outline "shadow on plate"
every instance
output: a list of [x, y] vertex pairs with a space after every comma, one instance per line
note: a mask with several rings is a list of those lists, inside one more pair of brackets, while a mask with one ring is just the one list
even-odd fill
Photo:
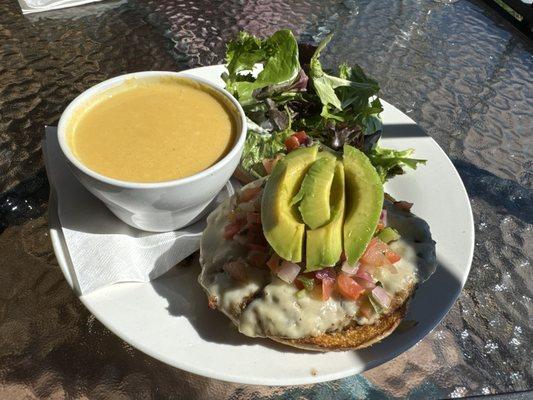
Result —
[[462, 288], [462, 280], [455, 276], [443, 262], [437, 259], [437, 268], [434, 274], [426, 281], [419, 286], [411, 299], [406, 317], [397, 329], [383, 341], [368, 348], [353, 352], [354, 357], [366, 364], [366, 369], [370, 369], [386, 361], [390, 360], [409, 349], [420, 341], [439, 324], [454, 304], [461, 292]]
[[[196, 257], [188, 266], [178, 266], [151, 283], [156, 292], [168, 302], [167, 309], [170, 315], [186, 318], [202, 339], [210, 342], [234, 346], [247, 346], [260, 345], [277, 351], [288, 353], [312, 354], [316, 352], [288, 347], [263, 338], [251, 338], [239, 333], [235, 327], [225, 315], [218, 311], [210, 309], [207, 305], [207, 300], [203, 290], [197, 281], [200, 268]], [[434, 275], [420, 286], [412, 299], [405, 321], [398, 330], [383, 341], [369, 348], [353, 352], [353, 356], [362, 361], [370, 368], [377, 366], [375, 360], [390, 360], [413, 346], [431, 331], [444, 317], [455, 302], [461, 291], [461, 280], [452, 274], [442, 262], [438, 262], [438, 266]]]
[[401, 138], [424, 137], [428, 137], [424, 130], [416, 124], [383, 124], [383, 138]]
[[193, 327], [201, 338], [209, 342], [235, 346], [249, 346], [260, 345], [277, 351], [295, 353], [315, 353], [313, 352], [285, 346], [264, 338], [251, 338], [241, 334], [227, 317], [219, 311], [210, 309], [207, 303], [207, 298], [197, 279], [200, 272], [197, 255], [189, 265], [177, 266], [151, 283], [154, 289], [161, 297], [165, 298], [168, 304], [167, 309], [170, 315], [178, 317], [185, 317]]

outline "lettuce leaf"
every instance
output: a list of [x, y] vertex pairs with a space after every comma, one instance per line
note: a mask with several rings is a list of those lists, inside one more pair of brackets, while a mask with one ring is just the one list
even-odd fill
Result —
[[[403, 172], [404, 167], [415, 168], [426, 160], [410, 159], [412, 149], [400, 151], [376, 147], [381, 134], [382, 126], [380, 115], [383, 108], [378, 96], [380, 85], [366, 74], [359, 65], [339, 64], [337, 75], [325, 70], [320, 61], [321, 53], [331, 40], [331, 34], [317, 46], [301, 46], [301, 52], [294, 36], [290, 30], [280, 30], [264, 40], [242, 31], [235, 40], [228, 43], [226, 58], [228, 72], [222, 76], [229, 91], [239, 100], [247, 116], [249, 129], [240, 166], [253, 176], [259, 178], [266, 174], [262, 161], [287, 152], [284, 143], [285, 139], [296, 131], [303, 130], [316, 141], [334, 150], [339, 150], [347, 143], [359, 148], [368, 155], [383, 181]], [[255, 78], [251, 72], [259, 64], [263, 68]]]
[[[228, 74], [222, 77], [226, 83], [226, 89], [238, 98], [239, 102], [244, 106], [252, 104], [257, 101], [254, 97], [255, 93], [266, 87], [271, 87], [270, 94], [288, 87], [295, 81], [301, 79], [300, 73], [300, 66], [298, 58], [298, 46], [294, 36], [290, 30], [279, 30], [267, 39], [262, 40], [242, 31], [236, 40], [229, 43], [227, 48], [226, 61], [228, 65]], [[242, 72], [251, 71], [255, 64], [263, 64], [263, 69], [254, 80], [249, 74], [242, 74]]]
[[384, 148], [377, 146], [366, 154], [376, 169], [382, 181], [384, 182], [393, 176], [404, 173], [403, 167], [407, 167], [415, 170], [419, 164], [426, 164], [426, 160], [410, 158], [411, 155], [414, 151], [414, 149], [398, 150]]
[[241, 167], [251, 175], [257, 179], [266, 175], [266, 172], [263, 166], [262, 161], [266, 159], [270, 159], [281, 153], [285, 153], [286, 150], [284, 142], [287, 137], [293, 132], [288, 129], [280, 132], [263, 134], [253, 130], [249, 130], [244, 147], [241, 162]]
[[322, 104], [321, 116], [329, 120], [344, 123], [341, 128], [360, 126], [365, 135], [369, 135], [381, 129], [381, 120], [378, 115], [384, 110], [378, 97], [379, 87], [378, 83], [366, 75], [359, 65], [349, 66], [343, 63], [339, 67], [339, 77], [332, 75], [324, 71], [319, 59], [322, 51], [331, 40], [332, 35], [328, 35], [318, 46], [310, 62], [310, 69], [309, 74], [315, 90]]

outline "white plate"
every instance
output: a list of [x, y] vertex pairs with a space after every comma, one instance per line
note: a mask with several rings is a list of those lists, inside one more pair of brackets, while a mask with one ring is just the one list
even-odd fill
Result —
[[[383, 100], [384, 137], [380, 145], [401, 149], [416, 148], [415, 157], [428, 159], [428, 164], [395, 179], [386, 185], [386, 190], [395, 197], [415, 203], [413, 211], [428, 222], [437, 245], [437, 258], [439, 263], [436, 273], [418, 289], [410, 307], [407, 319], [418, 320], [418, 325], [403, 333], [395, 333], [382, 342], [362, 351], [319, 353], [300, 351], [262, 339], [254, 340], [237, 333], [222, 314], [208, 308], [206, 299], [197, 281], [198, 270], [194, 268], [175, 268], [162, 277], [150, 283], [124, 283], [111, 286], [80, 297], [84, 305], [108, 328], [128, 343], [155, 358], [175, 367], [201, 375], [222, 380], [246, 384], [279, 385], [307, 384], [336, 379], [359, 373], [379, 365], [402, 353], [418, 342], [438, 324], [454, 303], [466, 281], [472, 260], [474, 241], [473, 217], [467, 193], [454, 166], [436, 142], [425, 134], [410, 118]], [[56, 256], [68, 282], [72, 286], [70, 261], [57, 215], [56, 206], [52, 195], [50, 203], [50, 232]], [[220, 77], [223, 66], [211, 66], [186, 71], [222, 85]]]

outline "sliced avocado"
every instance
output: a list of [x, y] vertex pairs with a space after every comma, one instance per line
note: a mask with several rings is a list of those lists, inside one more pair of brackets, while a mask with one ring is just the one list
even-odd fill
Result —
[[322, 269], [323, 267], [335, 265], [339, 261], [342, 251], [342, 237], [345, 207], [345, 179], [344, 168], [342, 162], [336, 161], [333, 181], [331, 187], [331, 219], [329, 223], [317, 229], [307, 230], [306, 241], [306, 271], [310, 271]]
[[346, 213], [344, 225], [344, 248], [347, 259], [350, 264], [354, 265], [362, 255], [373, 236], [382, 210], [384, 195], [382, 183], [377, 172], [365, 154], [351, 146], [345, 144], [343, 161], [346, 179]]
[[317, 158], [317, 160], [325, 158], [332, 160], [337, 160], [337, 156], [334, 154], [336, 154], [334, 151], [327, 148], [324, 149], [318, 153]]
[[293, 199], [291, 205], [300, 202], [299, 210], [305, 224], [312, 229], [316, 229], [325, 224], [330, 220], [330, 194], [335, 168], [336, 159], [333, 155], [320, 158], [320, 152], [319, 157], [311, 166], [303, 179], [302, 184], [298, 193]]
[[268, 242], [277, 254], [283, 259], [294, 262], [300, 262], [302, 258], [302, 251], [305, 226], [300, 220], [297, 212], [291, 201], [299, 189], [306, 172], [316, 158], [319, 146], [297, 149], [291, 152], [276, 164], [266, 184], [263, 194], [261, 206], [261, 216], [263, 231]]

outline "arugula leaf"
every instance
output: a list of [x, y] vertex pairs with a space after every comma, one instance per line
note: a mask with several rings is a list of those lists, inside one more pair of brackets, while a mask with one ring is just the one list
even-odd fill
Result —
[[378, 146], [373, 149], [367, 154], [371, 162], [376, 169], [382, 181], [384, 182], [388, 179], [396, 175], [403, 174], [403, 166], [408, 167], [415, 170], [419, 164], [426, 164], [426, 160], [410, 158], [410, 156], [414, 151], [414, 149], [400, 150], [402, 151], [384, 148]]
[[[228, 64], [228, 75], [223, 77], [226, 83], [226, 88], [236, 96], [242, 105], [248, 105], [255, 102], [254, 96], [260, 89], [273, 86], [272, 92], [278, 91], [291, 85], [294, 81], [299, 79], [300, 65], [298, 59], [298, 46], [294, 36], [290, 30], [279, 30], [267, 39], [261, 40], [247, 33], [241, 32], [236, 40], [228, 44], [226, 60]], [[263, 64], [263, 70], [258, 74], [256, 79], [250, 79], [249, 75], [240, 73], [244, 71], [250, 71], [257, 62]]]

